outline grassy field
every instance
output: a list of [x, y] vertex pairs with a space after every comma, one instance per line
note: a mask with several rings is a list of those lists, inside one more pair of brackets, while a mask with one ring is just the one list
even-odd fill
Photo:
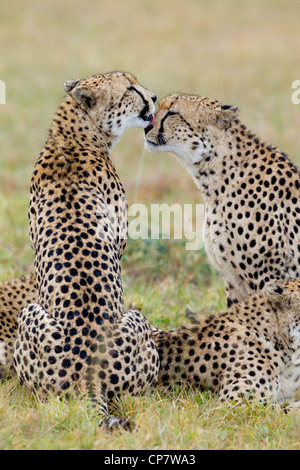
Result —
[[[83, 3], [78, 0], [33, 0], [26, 2], [3, 0], [0, 5], [0, 34], [2, 57], [0, 64], [0, 79], [6, 82], [6, 105], [0, 105], [0, 280], [11, 278], [27, 271], [34, 258], [29, 244], [27, 216], [30, 178], [34, 164], [47, 135], [54, 112], [63, 95], [63, 84], [65, 80], [111, 70], [126, 70], [136, 75], [140, 82], [154, 91], [160, 99], [170, 92], [183, 91], [214, 97], [227, 104], [238, 104], [241, 108], [241, 120], [267, 141], [277, 145], [289, 154], [296, 163], [300, 163], [300, 141], [299, 136], [300, 106], [291, 104], [292, 82], [300, 77], [299, 51], [300, 47], [299, 23], [300, 5], [299, 0], [229, 0], [225, 2], [214, 0], [125, 0], [87, 0]], [[300, 449], [300, 417], [297, 413], [283, 414], [277, 409], [255, 405], [233, 408], [219, 407], [213, 394], [182, 390], [166, 394], [159, 389], [146, 396], [136, 398], [126, 397], [116, 405], [120, 413], [132, 417], [138, 428], [132, 433], [120, 431], [108, 436], [98, 427], [96, 418], [90, 415], [84, 401], [51, 399], [42, 404], [13, 379], [0, 383], [0, 449], [289, 449]], [[186, 308], [204, 313], [225, 308], [225, 292], [222, 280], [209, 263], [203, 250], [187, 251], [182, 240], [129, 240], [123, 260], [125, 306], [139, 307], [155, 326], [170, 328], [186, 322]], [[129, 203], [201, 203], [199, 194], [190, 178], [171, 155], [151, 154], [144, 150], [142, 131], [127, 130], [122, 140], [113, 151], [113, 158], [128, 194]]]

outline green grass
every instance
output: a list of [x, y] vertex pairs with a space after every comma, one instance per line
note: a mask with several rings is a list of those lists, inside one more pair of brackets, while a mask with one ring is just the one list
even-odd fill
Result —
[[[285, 150], [296, 163], [300, 163], [300, 146], [299, 131], [300, 107], [291, 103], [291, 82], [300, 78], [299, 53], [300, 46], [299, 23], [300, 5], [298, 0], [230, 0], [226, 2], [199, 0], [125, 0], [88, 0], [83, 3], [78, 0], [51, 0], [23, 2], [5, 0], [0, 4], [2, 59], [0, 65], [0, 79], [5, 81], [7, 90], [6, 105], [0, 105], [1, 146], [0, 169], [0, 281], [25, 273], [34, 258], [29, 244], [27, 214], [31, 173], [45, 139], [55, 110], [63, 94], [63, 84], [65, 80], [117, 69], [132, 72], [146, 86], [156, 92], [160, 99], [168, 93], [178, 91], [196, 93], [216, 98], [227, 104], [238, 104], [241, 108], [241, 119], [261, 137]], [[296, 449], [300, 450], [300, 421], [297, 411], [284, 415], [278, 409], [255, 404], [239, 407], [220, 407], [212, 394], [179, 389], [168, 393], [158, 389], [142, 397], [124, 397], [116, 406], [116, 410], [134, 420], [137, 429], [132, 433], [120, 431], [108, 437], [97, 425], [97, 418], [90, 414], [86, 401], [51, 398], [43, 404], [13, 379], [0, 383], [0, 449]], [[205, 314], [225, 308], [225, 292], [222, 280], [209, 263], [204, 250], [186, 252], [183, 241], [165, 240], [129, 240], [122, 264], [125, 306], [139, 308], [153, 324], [167, 329], [187, 322], [186, 309]], [[113, 153], [113, 158], [128, 195], [129, 202], [152, 203], [193, 203], [202, 202], [193, 182], [173, 156], [160, 154], [151, 154], [144, 150], [142, 132], [133, 128], [127, 131]]]

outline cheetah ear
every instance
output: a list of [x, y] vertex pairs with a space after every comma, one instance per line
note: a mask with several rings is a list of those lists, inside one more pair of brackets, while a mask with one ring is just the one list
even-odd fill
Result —
[[71, 90], [69, 93], [73, 98], [80, 106], [82, 108], [86, 110], [87, 111], [91, 109], [95, 106], [97, 101], [94, 92], [92, 88], [84, 85], [82, 86], [78, 86]]
[[239, 112], [239, 107], [236, 105], [222, 105], [220, 109], [217, 110], [216, 119], [217, 126], [221, 129], [227, 128], [231, 121], [237, 117]]

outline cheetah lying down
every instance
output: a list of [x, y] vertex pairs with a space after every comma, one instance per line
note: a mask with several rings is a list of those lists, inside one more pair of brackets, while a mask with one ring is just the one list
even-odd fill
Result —
[[262, 294], [253, 294], [243, 303], [231, 306], [228, 310], [198, 321], [196, 325], [167, 331], [158, 331], [152, 333], [159, 353], [161, 365], [158, 383], [168, 386], [177, 383], [185, 383], [212, 390], [218, 393], [220, 401], [239, 401], [255, 397], [262, 402], [275, 402], [280, 404], [294, 396], [300, 384], [300, 280], [298, 281], [287, 281], [281, 284], [268, 286]]

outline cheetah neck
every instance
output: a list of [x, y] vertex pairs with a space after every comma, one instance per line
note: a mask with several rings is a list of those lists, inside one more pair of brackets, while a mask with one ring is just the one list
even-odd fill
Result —
[[259, 162], [266, 154], [265, 148], [268, 147], [262, 142], [238, 120], [235, 120], [227, 130], [223, 130], [216, 134], [209, 133], [204, 137], [205, 147], [199, 151], [198, 159], [196, 154], [191, 158], [187, 166], [189, 171], [206, 202], [222, 199], [229, 190], [231, 193], [241, 185], [249, 176], [251, 169], [251, 162], [255, 160]]

